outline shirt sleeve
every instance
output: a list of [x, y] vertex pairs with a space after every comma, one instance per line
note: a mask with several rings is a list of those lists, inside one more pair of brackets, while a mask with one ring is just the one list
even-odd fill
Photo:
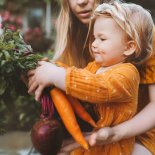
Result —
[[155, 82], [155, 27], [154, 25], [153, 40], [153, 49], [154, 53], [153, 51], [153, 56], [143, 65], [139, 68], [140, 75], [141, 79], [141, 84], [154, 84]]
[[141, 80], [140, 81], [141, 84], [151, 84], [155, 83], [155, 55], [151, 57], [144, 65], [140, 66], [138, 70], [139, 70]]
[[67, 69], [66, 80], [66, 93], [77, 98], [81, 100], [87, 101], [91, 103], [95, 103], [114, 102], [119, 102], [119, 101], [123, 102], [127, 102], [132, 99], [132, 95], [133, 93], [137, 93], [139, 82], [139, 75], [137, 69], [133, 66], [127, 65], [123, 66], [113, 70], [113, 71], [108, 74], [103, 73], [101, 74], [94, 74], [89, 71], [86, 69], [78, 69], [74, 67], [69, 68]]

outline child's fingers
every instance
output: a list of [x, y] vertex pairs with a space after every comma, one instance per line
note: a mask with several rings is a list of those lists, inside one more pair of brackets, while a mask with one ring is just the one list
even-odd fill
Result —
[[42, 85], [38, 85], [40, 86], [36, 89], [35, 94], [35, 99], [36, 101], [40, 101], [40, 98], [42, 93], [44, 89], [44, 86]]
[[40, 66], [48, 63], [50, 62], [42, 61], [38, 61], [38, 65]]
[[35, 77], [33, 76], [31, 76], [28, 80], [28, 88], [30, 88], [30, 87], [35, 81]]
[[49, 59], [46, 57], [45, 57], [40, 60], [42, 61], [47, 61], [48, 63]]
[[36, 70], [31, 70], [27, 72], [27, 76], [29, 77], [34, 75]]
[[29, 86], [28, 93], [31, 94], [35, 91], [38, 86], [38, 83], [36, 82], [34, 82]]

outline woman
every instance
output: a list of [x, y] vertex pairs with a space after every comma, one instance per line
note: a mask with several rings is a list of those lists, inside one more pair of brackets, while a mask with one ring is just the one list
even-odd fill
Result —
[[[63, 0], [61, 10], [57, 24], [57, 33], [56, 52], [54, 58], [56, 60], [67, 63], [70, 66], [84, 67], [91, 59], [89, 54], [89, 50], [87, 44], [85, 42], [87, 35], [89, 20], [90, 22], [91, 13], [94, 7], [98, 2], [93, 0]], [[154, 57], [153, 56], [151, 61], [150, 59], [147, 64], [143, 65], [140, 70], [141, 72], [143, 69], [143, 73], [141, 73], [141, 77], [142, 87], [148, 88], [149, 92], [149, 101], [145, 102], [144, 103], [144, 99], [140, 101], [139, 106], [139, 110], [145, 107], [142, 111], [129, 121], [125, 122], [125, 123], [128, 128], [123, 128], [124, 123], [111, 129], [108, 127], [108, 134], [106, 138], [105, 135], [99, 134], [101, 130], [103, 131], [107, 130], [104, 128], [97, 132], [94, 139], [94, 133], [90, 138], [89, 142], [92, 145], [97, 142], [101, 143], [108, 139], [111, 142], [119, 140], [127, 137], [131, 137], [145, 132], [155, 126], [155, 116], [154, 112], [155, 106], [155, 94], [154, 96], [155, 88], [155, 61], [153, 61]], [[133, 155], [140, 154], [146, 155], [151, 154], [155, 154], [155, 130], [151, 130], [153, 131], [137, 136], [138, 142], [135, 146], [134, 150]], [[74, 145], [70, 144], [66, 148], [64, 147], [63, 151], [68, 151], [73, 149]], [[143, 89], [145, 94], [146, 94], [147, 89]], [[140, 93], [144, 97], [147, 95], [143, 95]], [[35, 93], [40, 93], [39, 91]], [[92, 142], [93, 139], [95, 142]]]
[[58, 18], [57, 25], [57, 30], [56, 47], [55, 51], [54, 60], [59, 60], [66, 63], [70, 66], [74, 65], [78, 67], [84, 67], [90, 60], [90, 56], [88, 46], [84, 47], [85, 42], [88, 30], [88, 26], [91, 16], [95, 4], [95, 0], [63, 0], [62, 3], [61, 10]]

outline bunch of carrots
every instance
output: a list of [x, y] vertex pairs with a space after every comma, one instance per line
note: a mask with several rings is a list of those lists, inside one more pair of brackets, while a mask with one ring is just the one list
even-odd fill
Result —
[[78, 100], [70, 96], [68, 96], [62, 91], [57, 88], [53, 88], [50, 92], [51, 97], [55, 106], [65, 126], [68, 131], [72, 136], [76, 142], [77, 142], [84, 148], [88, 150], [89, 147], [88, 144], [85, 139], [78, 124], [76, 119], [75, 114], [80, 117], [80, 118], [88, 123], [94, 127], [96, 127], [96, 125], [94, 121], [87, 111], [85, 109], [80, 103]]

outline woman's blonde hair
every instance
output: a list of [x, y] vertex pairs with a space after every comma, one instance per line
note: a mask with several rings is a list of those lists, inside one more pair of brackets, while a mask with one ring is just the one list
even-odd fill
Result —
[[[69, 0], [62, 0], [61, 3], [61, 10], [58, 18], [56, 27], [57, 29], [57, 33], [55, 51], [54, 60], [59, 60], [62, 62], [66, 63], [71, 66], [74, 65], [78, 67], [84, 67], [91, 59], [91, 57], [89, 51], [89, 47], [87, 46], [84, 47], [85, 42], [88, 30], [88, 29], [87, 25], [84, 24], [79, 21], [72, 12], [69, 6], [68, 1]], [[95, 3], [98, 3], [99, 1], [100, 0], [95, 0]]]
[[[127, 33], [128, 37], [128, 39], [133, 40], [134, 40], [137, 46], [135, 53], [126, 60], [136, 64], [141, 64], [151, 56], [153, 52], [153, 45], [152, 47], [153, 41], [153, 27], [154, 25], [153, 20], [150, 13], [145, 9], [139, 5], [138, 5], [131, 3], [123, 3], [116, 1], [113, 2], [108, 4], [109, 3], [104, 3], [100, 5], [95, 9], [92, 22], [93, 24], [95, 20], [98, 16], [108, 16], [113, 18], [123, 30]], [[91, 38], [90, 43], [91, 45], [92, 40]], [[93, 28], [91, 28], [91, 34]]]

